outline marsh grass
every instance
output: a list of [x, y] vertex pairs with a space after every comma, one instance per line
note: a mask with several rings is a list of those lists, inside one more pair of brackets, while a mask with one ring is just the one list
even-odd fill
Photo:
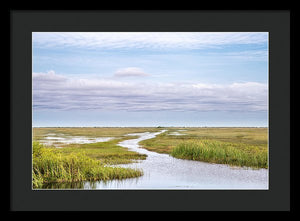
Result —
[[246, 144], [240, 144], [225, 142], [209, 140], [201, 140], [199, 141], [188, 141], [180, 143], [176, 147], [172, 149], [171, 154], [174, 157], [184, 159], [195, 160], [214, 163], [227, 164], [235, 166], [243, 166], [257, 168], [268, 168], [268, 155], [267, 150], [254, 146], [250, 146]]
[[247, 127], [245, 128], [241, 127], [225, 128], [227, 127], [211, 128], [207, 127], [209, 128], [187, 128], [189, 129], [183, 133], [187, 134], [187, 136], [185, 137], [196, 138], [214, 140], [226, 142], [239, 143], [250, 144], [248, 145], [266, 146], [268, 143], [268, 128], [255, 128]]
[[[74, 183], [82, 181], [105, 180], [130, 178], [140, 176], [144, 173], [140, 170], [116, 167], [117, 164], [126, 164], [135, 162], [138, 160], [146, 159], [147, 155], [138, 153], [119, 146], [117, 145], [120, 141], [137, 138], [133, 136], [124, 136], [129, 133], [135, 133], [149, 131], [157, 131], [160, 129], [154, 128], [94, 128], [90, 127], [74, 128], [58, 128], [33, 128], [33, 169], [32, 179], [33, 188], [39, 188], [51, 183]], [[115, 137], [115, 139], [105, 142], [78, 144], [63, 144], [58, 141], [54, 145], [62, 147], [58, 149], [54, 146], [44, 146], [37, 141], [45, 139], [49, 135], [63, 137], [77, 136], [96, 137]]]
[[60, 136], [76, 136], [97, 137], [120, 137], [130, 133], [151, 132], [156, 132], [162, 129], [161, 128], [147, 127], [42, 127], [40, 128], [33, 128], [33, 139], [37, 140], [41, 139], [45, 137], [49, 134], [57, 134]]
[[87, 156], [84, 152], [80, 152], [67, 154], [63, 154], [54, 148], [46, 148], [41, 144], [37, 142], [33, 142], [33, 150], [32, 157], [33, 155], [32, 166], [32, 179], [33, 188], [41, 188], [43, 184], [47, 183], [58, 182], [65, 182], [92, 181], [101, 180], [120, 179], [136, 177], [140, 176], [144, 173], [141, 170], [135, 169], [115, 167], [111, 167], [107, 166], [103, 163], [97, 160]]
[[[160, 134], [154, 138], [141, 141], [139, 144], [143, 146], [143, 148], [160, 153], [166, 153], [178, 158], [203, 161], [208, 162], [226, 164], [237, 166], [247, 166], [255, 168], [268, 168], [268, 128], [168, 128], [167, 132]], [[174, 136], [170, 135], [174, 132], [182, 133], [181, 129], [184, 129], [184, 135]]]
[[113, 164], [126, 164], [135, 162], [138, 160], [142, 160], [146, 159], [147, 155], [138, 153], [133, 151], [130, 151], [126, 148], [116, 145], [121, 141], [128, 139], [133, 139], [138, 137], [136, 136], [130, 136], [112, 140], [105, 142], [92, 143], [84, 144], [70, 144], [62, 146], [58, 151], [63, 154], [80, 153], [85, 153], [87, 156], [97, 160], [104, 164], [112, 165]]
[[168, 134], [173, 132], [174, 130], [175, 129], [171, 130], [167, 130], [169, 131], [158, 135], [154, 138], [149, 139], [139, 142], [139, 144], [143, 146], [143, 148], [147, 149], [147, 150], [156, 152], [161, 153], [165, 153], [169, 154], [176, 145], [181, 142], [189, 140], [194, 137], [187, 136], [185, 135], [181, 136], [177, 136], [169, 135]]
[[[32, 180], [33, 188], [40, 188], [51, 183], [63, 183], [67, 185], [83, 181], [119, 179], [141, 176], [143, 172], [139, 170], [115, 167], [118, 164], [124, 164], [146, 159], [146, 155], [131, 151], [117, 145], [121, 141], [128, 139], [134, 139], [134, 136], [124, 136], [129, 133], [152, 132], [160, 131], [162, 128], [148, 128], [143, 128], [33, 128], [33, 167]], [[178, 158], [203, 161], [207, 162], [227, 164], [237, 166], [247, 166], [257, 168], [268, 168], [268, 151], [267, 128], [172, 128], [166, 128], [167, 132], [158, 135], [154, 138], [142, 141], [138, 144], [151, 151], [162, 153], [166, 153]], [[78, 144], [58, 144], [63, 148], [46, 147], [35, 141], [41, 140], [50, 134], [62, 137], [78, 136], [97, 137], [115, 137], [115, 139], [105, 142]], [[184, 129], [184, 135], [172, 136], [171, 133]]]

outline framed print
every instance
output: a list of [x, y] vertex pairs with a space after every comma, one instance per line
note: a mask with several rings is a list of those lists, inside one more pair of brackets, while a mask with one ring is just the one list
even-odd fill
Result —
[[[84, 211], [123, 210], [222, 210], [289, 210], [290, 172], [290, 122], [289, 118], [290, 58], [289, 11], [64, 11], [11, 11], [11, 61], [12, 101], [11, 186], [12, 210], [80, 210]], [[75, 202], [80, 199], [85, 201], [79, 204]], [[206, 201], [199, 202], [200, 197]]]

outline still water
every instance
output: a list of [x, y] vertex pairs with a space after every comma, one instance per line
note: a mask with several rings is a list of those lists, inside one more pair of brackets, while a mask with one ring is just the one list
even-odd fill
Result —
[[142, 177], [119, 180], [90, 182], [74, 183], [54, 186], [54, 184], [44, 188], [83, 189], [268, 189], [268, 169], [263, 169], [235, 168], [220, 164], [214, 164], [196, 161], [177, 159], [168, 155], [149, 151], [140, 147], [138, 143], [143, 140], [150, 139], [161, 133], [166, 132], [163, 129], [162, 131], [153, 133], [148, 132], [144, 133], [128, 134], [130, 135], [139, 136], [139, 138], [126, 140], [119, 143], [119, 145], [148, 156], [146, 160], [141, 160], [136, 163], [121, 165], [117, 166], [142, 169], [144, 173]]

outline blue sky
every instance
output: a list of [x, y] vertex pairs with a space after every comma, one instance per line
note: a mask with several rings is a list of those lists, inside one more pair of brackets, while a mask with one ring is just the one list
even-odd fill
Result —
[[33, 126], [212, 126], [268, 126], [268, 33], [242, 32], [227, 33], [221, 32], [208, 33], [202, 32], [121, 32], [95, 32], [91, 33], [63, 32], [36, 32], [32, 34], [33, 40]]

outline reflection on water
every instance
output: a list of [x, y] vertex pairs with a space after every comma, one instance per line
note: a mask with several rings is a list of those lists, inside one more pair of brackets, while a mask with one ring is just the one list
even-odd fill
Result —
[[134, 185], [138, 183], [138, 179], [140, 178], [130, 178], [126, 179], [118, 180], [96, 181], [90, 182], [85, 181], [79, 182], [59, 183], [52, 183], [44, 184], [41, 189], [99, 189], [101, 186], [102, 188], [100, 189], [105, 189], [109, 188], [118, 189], [125, 185], [132, 184], [130, 185]]
[[166, 154], [162, 154], [149, 151], [140, 147], [138, 144], [141, 140], [150, 139], [161, 133], [165, 132], [165, 129], [160, 132], [152, 133], [147, 132], [135, 134], [140, 136], [139, 138], [127, 140], [120, 142], [119, 145], [142, 154], [147, 154], [146, 160], [141, 160], [136, 163], [120, 165], [119, 166], [127, 168], [138, 168], [143, 170], [144, 174], [142, 177], [119, 180], [73, 183], [67, 184], [52, 184], [45, 188], [76, 189], [268, 189], [268, 169], [258, 169], [256, 170], [248, 168], [234, 168], [227, 165], [218, 164], [214, 164], [197, 161], [178, 159]]
[[42, 189], [83, 189], [84, 187], [84, 183], [82, 182], [71, 182], [69, 183], [54, 183], [44, 184], [42, 187]]

